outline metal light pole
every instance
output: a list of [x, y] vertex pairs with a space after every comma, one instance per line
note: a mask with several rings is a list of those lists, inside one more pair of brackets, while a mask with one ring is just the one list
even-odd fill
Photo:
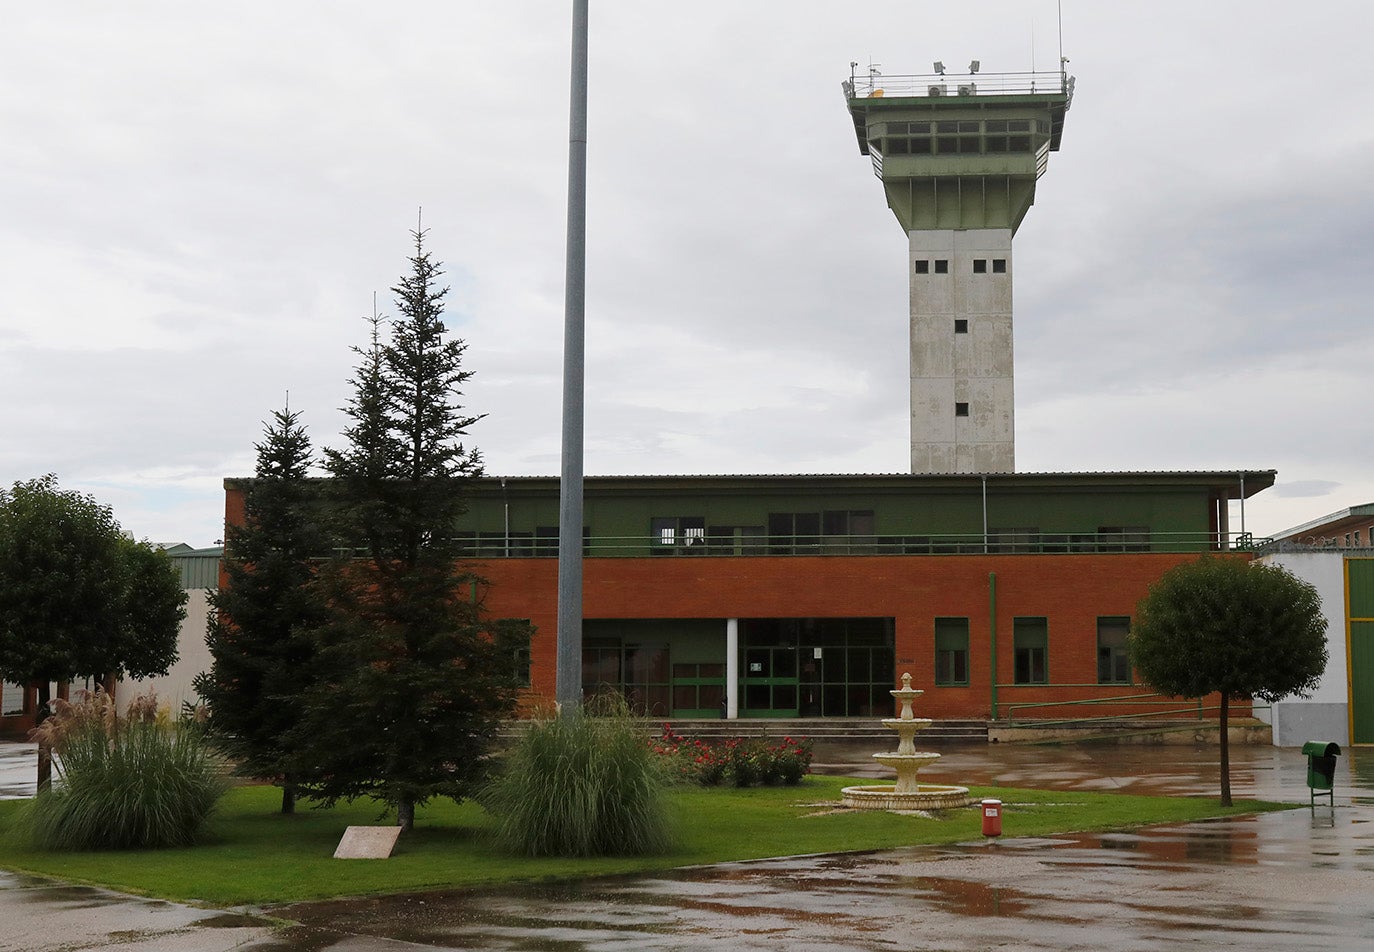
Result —
[[556, 699], [564, 716], [578, 709], [581, 699], [581, 659], [583, 602], [582, 529], [583, 525], [585, 278], [588, 0], [573, 0], [569, 169], [566, 260], [563, 400], [558, 577]]

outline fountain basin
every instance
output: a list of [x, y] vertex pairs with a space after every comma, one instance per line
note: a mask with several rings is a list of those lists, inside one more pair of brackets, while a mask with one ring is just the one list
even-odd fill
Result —
[[915, 791], [898, 793], [894, 784], [846, 787], [842, 789], [842, 805], [854, 809], [885, 810], [889, 811], [908, 810], [929, 810], [959, 808], [968, 805], [972, 799], [967, 788], [958, 786], [927, 784], [919, 784]]

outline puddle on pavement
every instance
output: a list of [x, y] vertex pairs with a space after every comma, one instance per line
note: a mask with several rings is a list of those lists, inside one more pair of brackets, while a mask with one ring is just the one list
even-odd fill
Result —
[[919, 879], [915, 881], [917, 898], [928, 901], [943, 911], [963, 916], [981, 917], [992, 916], [1015, 916], [1025, 913], [1033, 904], [1032, 898], [1018, 890], [979, 882], [954, 879]]

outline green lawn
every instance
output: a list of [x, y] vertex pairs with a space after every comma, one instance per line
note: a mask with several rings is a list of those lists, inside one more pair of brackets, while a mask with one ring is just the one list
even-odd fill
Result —
[[[934, 819], [872, 811], [829, 811], [841, 788], [857, 781], [811, 775], [798, 788], [686, 788], [673, 790], [679, 845], [669, 854], [651, 857], [591, 859], [529, 859], [502, 854], [483, 838], [488, 819], [477, 805], [436, 801], [418, 811], [416, 831], [401, 839], [394, 857], [385, 861], [335, 861], [331, 855], [346, 825], [377, 823], [379, 806], [363, 801], [326, 810], [303, 809], [293, 817], [274, 813], [281, 796], [274, 787], [237, 787], [224, 798], [202, 846], [154, 851], [59, 854], [34, 852], [15, 843], [8, 830], [21, 801], [0, 801], [0, 867], [111, 887], [126, 892], [219, 905], [264, 904], [364, 894], [487, 885], [645, 871], [724, 861], [979, 840], [981, 819], [977, 808], [947, 811]], [[1034, 836], [1074, 831], [1118, 829], [1285, 808], [1291, 805], [1243, 801], [1226, 810], [1211, 800], [974, 787], [974, 796], [996, 796], [1004, 801], [1004, 836]]]

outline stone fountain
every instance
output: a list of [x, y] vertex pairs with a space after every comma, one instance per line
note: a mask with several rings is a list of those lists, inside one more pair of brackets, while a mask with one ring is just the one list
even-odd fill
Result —
[[902, 688], [890, 692], [899, 704], [899, 717], [882, 719], [883, 726], [898, 732], [899, 744], [896, 753], [876, 753], [872, 755], [875, 761], [897, 771], [896, 785], [876, 785], [847, 787], [842, 790], [842, 804], [851, 808], [895, 811], [940, 809], [962, 807], [970, 802], [969, 790], [964, 787], [917, 783], [917, 771], [940, 758], [940, 753], [915, 751], [914, 736], [933, 722], [929, 719], [917, 718], [913, 716], [912, 701], [925, 692], [910, 688], [911, 674], [903, 673]]

